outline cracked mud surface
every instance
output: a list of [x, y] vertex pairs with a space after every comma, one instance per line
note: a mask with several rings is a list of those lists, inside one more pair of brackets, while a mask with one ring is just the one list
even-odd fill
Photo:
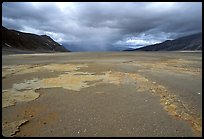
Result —
[[[95, 54], [87, 53], [57, 54], [52, 55], [48, 54], [40, 55], [19, 55], [3, 56], [2, 75], [2, 121], [3, 135], [6, 136], [202, 136], [202, 87], [201, 83], [202, 79], [202, 58], [200, 53], [146, 53], [103, 53]], [[57, 57], [58, 60], [51, 63], [49, 61], [49, 57]], [[23, 125], [22, 118], [29, 122]], [[190, 85], [192, 89], [188, 89]], [[31, 130], [34, 126], [35, 130]], [[196, 102], [191, 100], [197, 100]]]

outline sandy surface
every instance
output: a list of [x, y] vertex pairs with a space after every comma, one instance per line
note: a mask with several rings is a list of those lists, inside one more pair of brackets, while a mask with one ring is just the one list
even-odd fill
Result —
[[99, 53], [58, 53], [20, 54], [2, 55], [2, 134], [5, 136], [15, 136], [19, 137], [28, 136], [53, 136], [57, 137], [62, 136], [127, 136], [146, 137], [150, 136], [159, 137], [179, 137], [202, 136], [202, 53], [184, 52], [103, 52]]

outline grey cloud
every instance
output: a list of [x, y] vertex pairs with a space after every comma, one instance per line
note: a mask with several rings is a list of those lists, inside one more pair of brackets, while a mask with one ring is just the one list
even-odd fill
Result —
[[[3, 26], [14, 29], [33, 32], [34, 31], [39, 34], [47, 34], [60, 43], [73, 48], [74, 47], [83, 51], [102, 51], [116, 49], [122, 49], [114, 45], [123, 40], [124, 42], [132, 38], [149, 42], [163, 41], [167, 39], [174, 39], [183, 36], [202, 31], [202, 2], [187, 3], [180, 3], [182, 2], [174, 3], [139, 2], [125, 3], [109, 3], [105, 2], [101, 3], [81, 3], [77, 2], [71, 3], [61, 3], [61, 7], [56, 3], [35, 3], [7, 2], [2, 4], [2, 22]], [[125, 43], [123, 43], [125, 49]]]

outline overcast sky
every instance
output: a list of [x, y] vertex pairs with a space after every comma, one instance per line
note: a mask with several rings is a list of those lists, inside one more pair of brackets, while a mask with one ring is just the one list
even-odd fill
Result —
[[2, 25], [9, 29], [14, 29], [19, 31], [33, 33], [41, 35], [45, 34], [72, 51], [101, 51], [120, 50], [130, 48], [135, 48], [161, 42], [169, 39], [173, 39], [199, 32], [202, 32], [202, 2], [139, 2], [129, 3], [121, 2], [116, 3], [106, 2], [95, 2], [97, 3], [89, 2], [72, 2], [74, 3], [66, 2], [60, 2], [56, 3], [50, 2], [41, 3], [33, 2], [4, 2], [2, 5]]

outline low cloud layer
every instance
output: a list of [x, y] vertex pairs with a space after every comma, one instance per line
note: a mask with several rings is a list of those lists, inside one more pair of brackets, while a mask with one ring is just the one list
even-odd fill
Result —
[[57, 3], [49, 2], [42, 3], [32, 2], [4, 2], [2, 5], [2, 23], [6, 28], [38, 34], [46, 34], [52, 37], [56, 41], [69, 49], [73, 51], [101, 51], [122, 50], [128, 48], [135, 48], [157, 43], [164, 41], [168, 39], [173, 39], [202, 31], [202, 2], [196, 2], [153, 2], [115, 3], [105, 3], [99, 2], [95, 3], [65, 2], [67, 3], [61, 2]]

